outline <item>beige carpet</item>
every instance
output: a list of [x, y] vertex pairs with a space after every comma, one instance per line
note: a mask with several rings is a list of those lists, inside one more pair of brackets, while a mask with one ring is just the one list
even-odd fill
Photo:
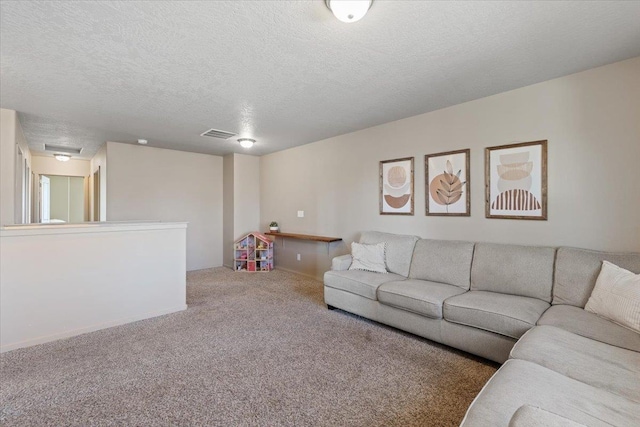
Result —
[[343, 425], [366, 426], [454, 426], [460, 423], [469, 404], [495, 370], [495, 365], [437, 344], [340, 311], [329, 311], [323, 303], [322, 283], [278, 270], [270, 273], [236, 273], [224, 267], [193, 272], [188, 275], [188, 310], [178, 313], [3, 354], [0, 358], [0, 422], [7, 426], [73, 425], [78, 426], [170, 425], [269, 426], [283, 425], [334, 426]]

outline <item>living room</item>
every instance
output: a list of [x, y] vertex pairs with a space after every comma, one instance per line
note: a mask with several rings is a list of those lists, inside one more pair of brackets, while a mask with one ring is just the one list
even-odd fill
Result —
[[[2, 422], [8, 425], [159, 425], [460, 425], [469, 406], [502, 363], [474, 351], [468, 353], [360, 313], [327, 310], [322, 281], [335, 258], [346, 255], [368, 230], [433, 239], [544, 247], [571, 247], [611, 253], [640, 253], [640, 119], [640, 4], [636, 2], [397, 2], [374, 0], [357, 23], [341, 22], [323, 1], [257, 2], [66, 2], [50, 3], [2, 1], [0, 52], [2, 56], [2, 226], [35, 222], [40, 213], [36, 174], [84, 177], [87, 220], [188, 222], [185, 233], [186, 311], [2, 353]], [[545, 140], [543, 216], [528, 219], [491, 217], [487, 212], [487, 149]], [[465, 215], [430, 215], [428, 156], [467, 149]], [[266, 231], [275, 220], [281, 232], [340, 238], [329, 243], [274, 236], [275, 272], [255, 274], [234, 272], [234, 241], [252, 231]], [[411, 212], [390, 216], [383, 209], [382, 162], [411, 158]], [[67, 163], [57, 162], [43, 144], [81, 148]], [[16, 172], [16, 146], [33, 175]], [[227, 139], [200, 136], [211, 128], [237, 134]], [[242, 138], [255, 141], [249, 149], [240, 145]]]

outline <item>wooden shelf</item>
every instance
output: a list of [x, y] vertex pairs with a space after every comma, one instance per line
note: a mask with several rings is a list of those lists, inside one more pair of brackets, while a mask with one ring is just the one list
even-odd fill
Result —
[[311, 235], [293, 233], [275, 232], [267, 232], [263, 233], [270, 236], [297, 239], [302, 240], [306, 240], [322, 242], [331, 243], [331, 242], [342, 241], [342, 238]]

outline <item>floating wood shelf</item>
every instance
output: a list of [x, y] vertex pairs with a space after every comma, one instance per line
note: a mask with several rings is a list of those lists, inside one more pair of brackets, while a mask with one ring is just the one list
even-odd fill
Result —
[[314, 241], [329, 243], [338, 241], [342, 241], [342, 238], [311, 235], [293, 233], [273, 232], [267, 232], [263, 233], [270, 236], [288, 238], [303, 240], [307, 240]]

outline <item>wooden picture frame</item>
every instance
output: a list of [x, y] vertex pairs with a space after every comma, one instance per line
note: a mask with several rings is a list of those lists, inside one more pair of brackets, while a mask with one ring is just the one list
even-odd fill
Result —
[[490, 218], [536, 220], [547, 220], [547, 140], [529, 142], [489, 147], [485, 148], [485, 217]]
[[425, 155], [425, 215], [430, 216], [470, 216], [470, 148], [452, 151]]
[[414, 215], [414, 157], [403, 158], [380, 161], [379, 168], [379, 187], [380, 191], [379, 206], [381, 215]]

